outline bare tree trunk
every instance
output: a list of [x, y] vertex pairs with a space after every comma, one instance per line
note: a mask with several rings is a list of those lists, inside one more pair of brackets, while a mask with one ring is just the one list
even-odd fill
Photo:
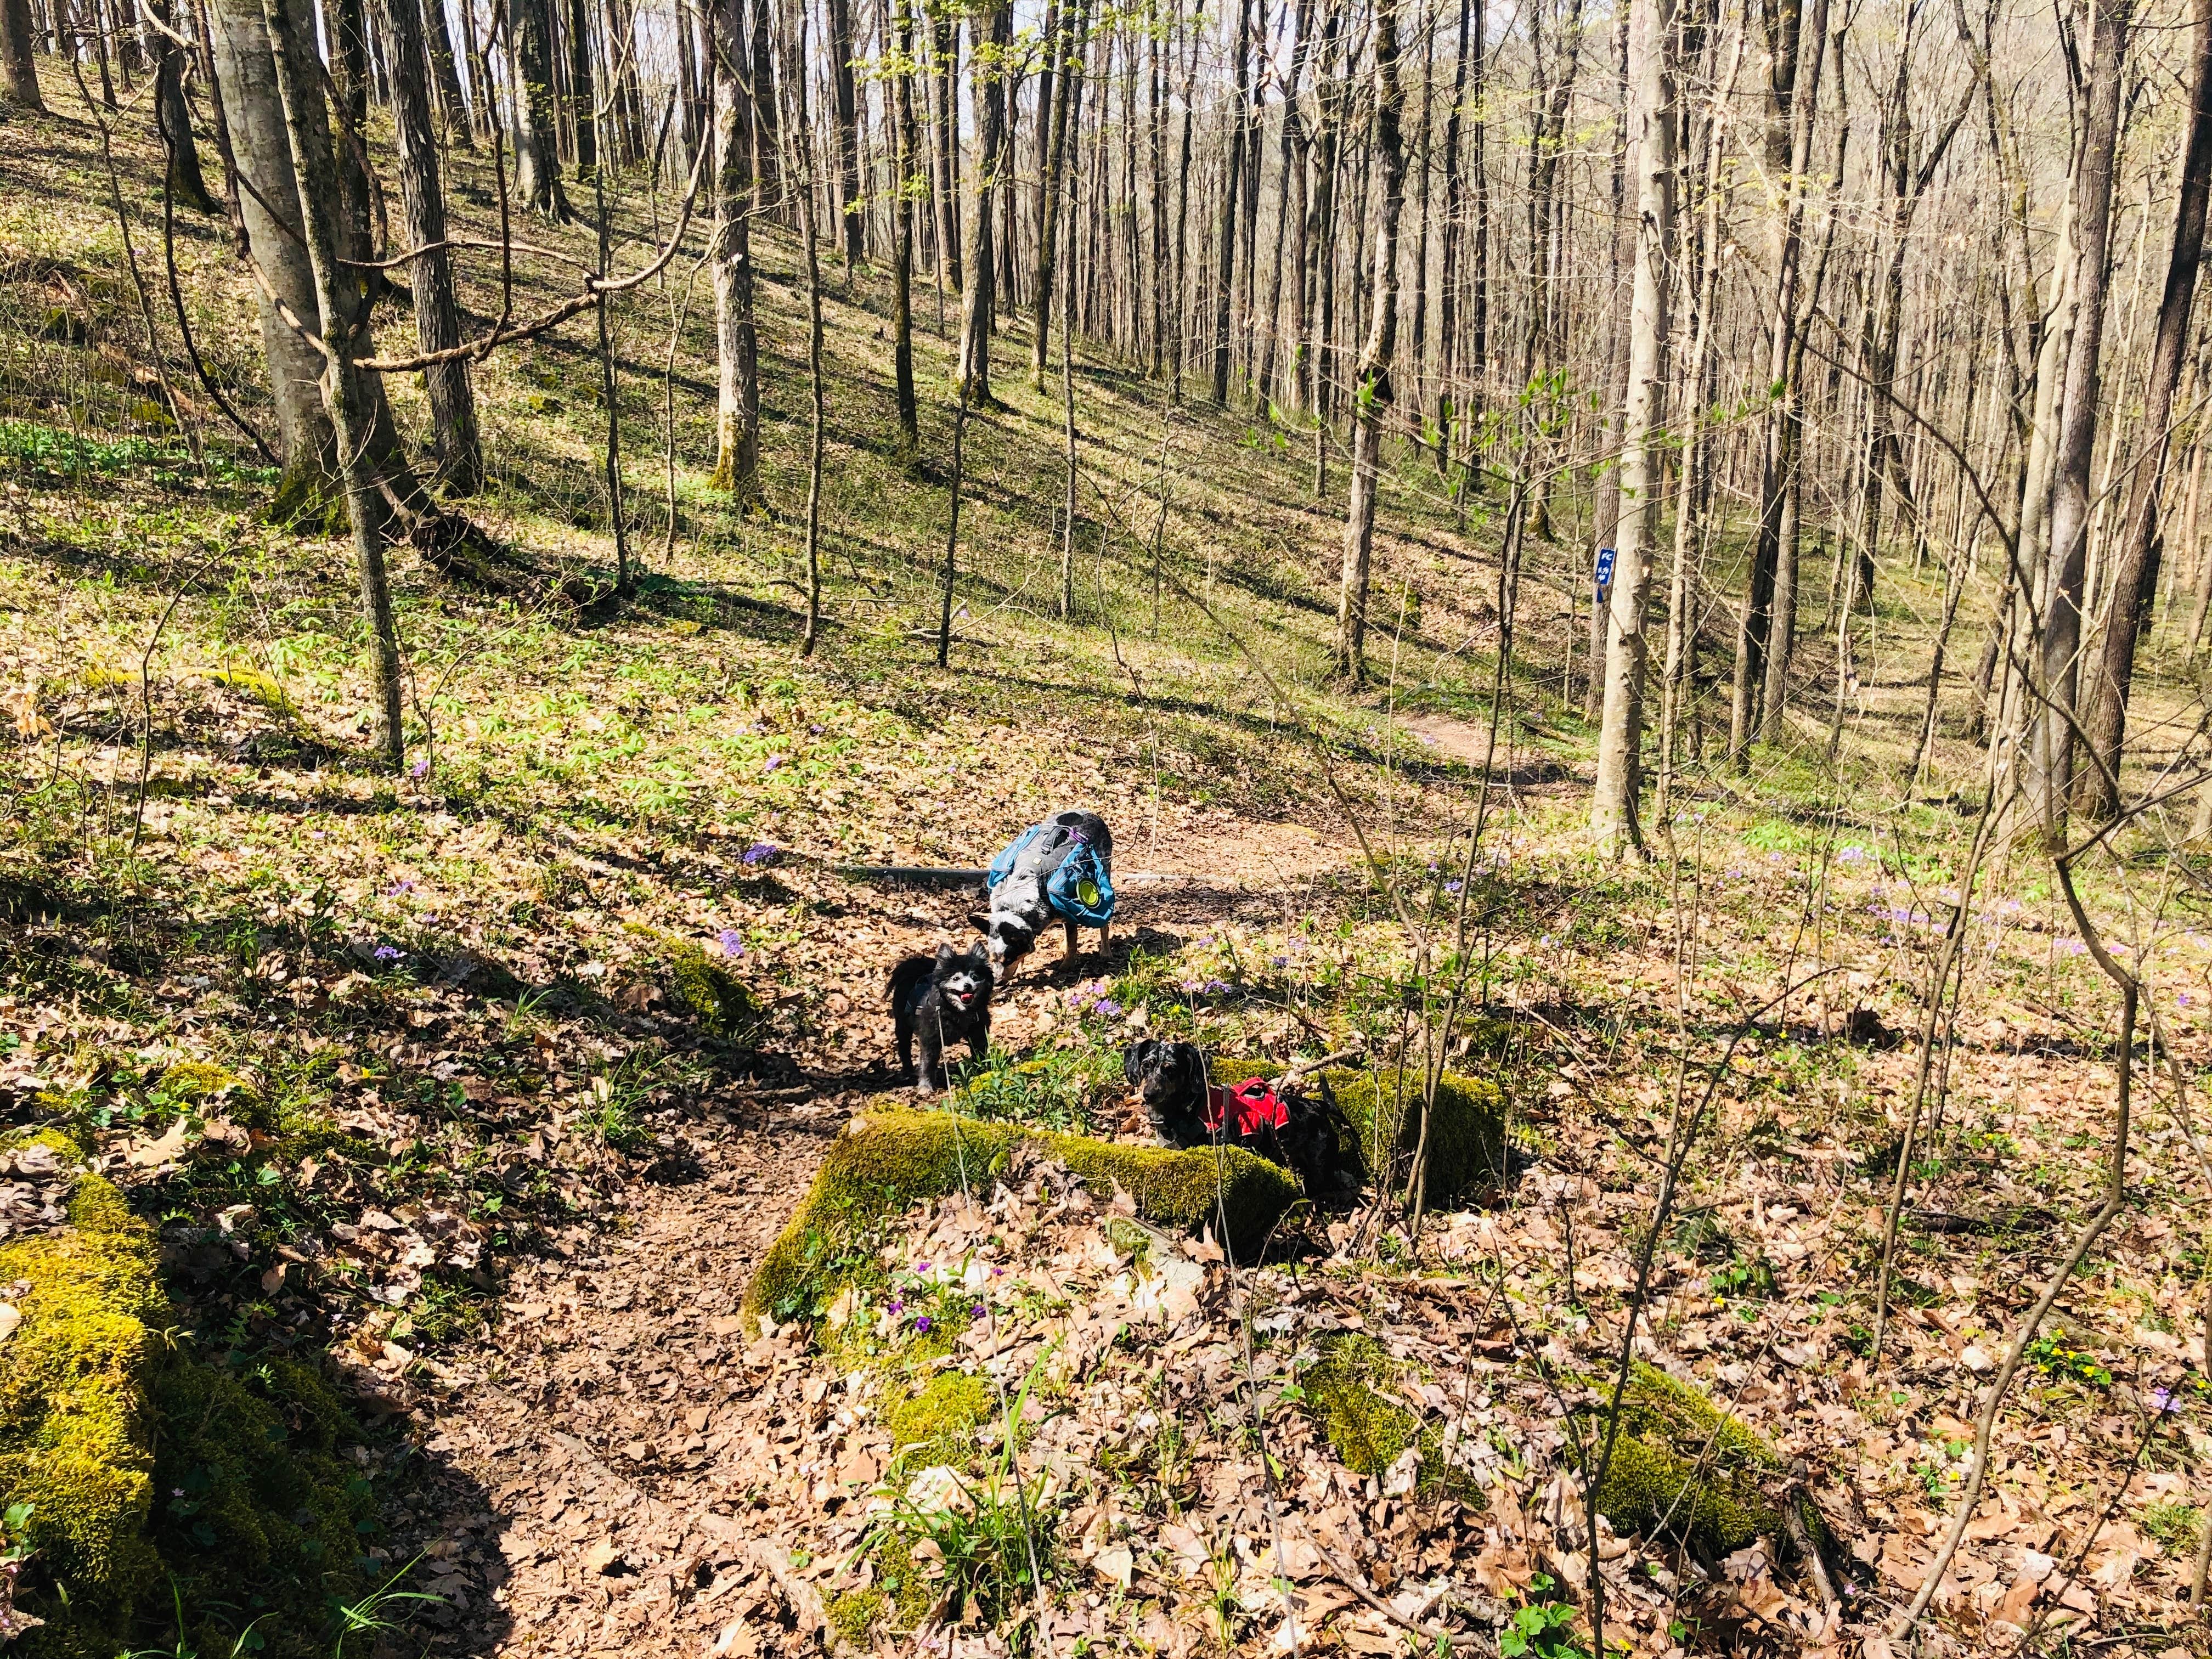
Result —
[[1372, 145], [1382, 196], [1374, 256], [1375, 295], [1369, 331], [1356, 376], [1351, 483], [1344, 541], [1336, 647], [1336, 672], [1358, 681], [1365, 677], [1364, 644], [1382, 425], [1394, 403], [1393, 366], [1397, 316], [1399, 222], [1402, 212], [1406, 161], [1401, 127], [1402, 93], [1399, 84], [1396, 0], [1376, 0], [1374, 21], [1375, 97]]
[[2070, 793], [2073, 736], [2100, 385], [2100, 362], [2108, 282], [2110, 213], [2131, 0], [2097, 0], [2081, 157], [2076, 177], [2075, 318], [2067, 366], [2051, 507], [2050, 575], [2039, 656], [2045, 708], [2038, 723], [2031, 786], [2038, 822], [2063, 824]]
[[1632, 133], [1638, 161], [1638, 226], [1620, 474], [1622, 507], [1616, 538], [1617, 557], [1607, 613], [1607, 647], [1597, 770], [1591, 821], [1592, 835], [1606, 856], [1618, 856], [1644, 846], [1638, 808], [1647, 641], [1646, 629], [1655, 513], [1664, 471], [1660, 447], [1665, 392], [1663, 358], [1669, 318], [1669, 270], [1674, 205], [1676, 118], [1675, 91], [1668, 60], [1673, 0], [1632, 0], [1631, 46]]
[[963, 288], [960, 215], [958, 209], [958, 123], [957, 118], [958, 27], [953, 14], [940, 2], [932, 17], [933, 72], [931, 80], [937, 140], [933, 160], [939, 265], [949, 287], [957, 292]]
[[[173, 0], [146, 0], [153, 25], [149, 30], [154, 68], [153, 107], [155, 134], [165, 148], [167, 184], [173, 199], [200, 213], [213, 214], [219, 210], [204, 184], [191, 131], [191, 113], [184, 93], [185, 54], [171, 34], [174, 27]], [[0, 0], [0, 21], [7, 15], [5, 9], [18, 0]], [[31, 106], [37, 107], [36, 82], [33, 77]]]
[[1455, 364], [1458, 294], [1461, 279], [1459, 259], [1466, 195], [1461, 166], [1462, 128], [1467, 99], [1470, 36], [1477, 9], [1471, 0], [1460, 0], [1457, 40], [1450, 101], [1446, 115], [1443, 137], [1443, 208], [1438, 264], [1437, 390], [1436, 422], [1440, 436], [1437, 459], [1440, 473], [1448, 473], [1454, 442], [1453, 375]]
[[571, 0], [565, 21], [569, 62], [569, 87], [575, 133], [574, 158], [576, 179], [588, 183], [596, 177], [600, 147], [599, 125], [599, 102], [592, 46], [594, 7], [592, 0]]
[[40, 113], [46, 111], [35, 64], [35, 33], [29, 0], [0, 0], [0, 88], [9, 103], [20, 109]]
[[510, 46], [509, 66], [515, 94], [516, 194], [531, 210], [559, 223], [574, 218], [560, 179], [552, 50], [546, 0], [507, 0]]
[[1763, 0], [1759, 11], [1766, 61], [1766, 104], [1764, 153], [1768, 191], [1782, 192], [1772, 209], [1776, 292], [1770, 316], [1769, 404], [1762, 421], [1759, 520], [1731, 684], [1729, 762], [1740, 769], [1762, 722], [1765, 660], [1773, 631], [1775, 590], [1782, 558], [1783, 520], [1797, 462], [1798, 423], [1791, 417], [1799, 396], [1792, 382], [1802, 240], [1804, 167], [1799, 164], [1801, 148], [1810, 147], [1811, 111], [1816, 107], [1826, 11], [1826, 0], [1815, 0], [1809, 25], [1814, 56], [1801, 84], [1799, 64], [1807, 24], [1799, 0]]
[[1249, 72], [1251, 0], [1237, 0], [1239, 12], [1232, 57], [1234, 88], [1217, 249], [1217, 276], [1214, 295], [1212, 397], [1216, 404], [1227, 404], [1231, 348], [1231, 326], [1240, 191], [1243, 182], [1247, 121], [1245, 111]]
[[2114, 568], [2101, 658], [2091, 674], [2083, 726], [2100, 764], [2082, 779], [2083, 809], [2101, 821], [2119, 809], [2116, 784], [2123, 756], [2126, 714], [2138, 639], [2155, 593], [2162, 540], [2157, 509], [2171, 447], [2170, 418], [2185, 356], [2212, 183], [2212, 0], [2198, 0], [2196, 15], [2191, 110], [2172, 242], [2158, 316], [2128, 503]]
[[741, 507], [759, 501], [758, 456], [759, 387], [750, 216], [753, 204], [751, 101], [744, 91], [749, 57], [740, 0], [712, 0], [710, 27], [714, 100], [715, 220], [713, 253], [718, 355], [717, 461], [711, 487], [730, 492]]
[[756, 206], [780, 207], [784, 204], [781, 176], [781, 143], [769, 24], [769, 0], [753, 0], [750, 10], [750, 73], [741, 76], [750, 106], [753, 149]]
[[[462, 150], [474, 149], [468, 105], [462, 90], [444, 0], [419, 0], [431, 77], [449, 142]], [[477, 96], [484, 96], [484, 89], [479, 85]]]
[[1162, 31], [1155, 14], [1147, 20], [1151, 26], [1146, 29], [1148, 81], [1148, 115], [1147, 130], [1151, 213], [1150, 236], [1150, 268], [1146, 283], [1151, 313], [1150, 373], [1158, 379], [1164, 368], [1168, 319], [1165, 290], [1169, 269], [1165, 247], [1164, 131], [1166, 116], [1165, 81], [1161, 53]]
[[293, 323], [314, 328], [320, 306], [307, 248], [283, 106], [261, 0], [211, 0], [210, 31], [225, 119], [242, 185], [240, 210], [258, 304], [261, 336], [277, 419], [278, 447], [285, 467], [269, 513], [276, 522], [330, 519], [338, 504], [337, 444], [320, 386], [325, 360]]
[[971, 51], [969, 60], [970, 101], [979, 139], [972, 183], [975, 197], [968, 223], [968, 273], [959, 370], [964, 402], [985, 406], [994, 401], [990, 386], [990, 343], [995, 319], [995, 262], [993, 241], [994, 193], [1001, 189], [1012, 159], [1006, 152], [1006, 62], [1012, 51], [1013, 24], [1011, 0], [999, 0], [986, 13], [988, 51]]
[[850, 0], [828, 0], [827, 15], [835, 95], [839, 196], [842, 228], [842, 243], [848, 270], [866, 258], [866, 213], [861, 203], [858, 132], [858, 96], [854, 67], [854, 47]]
[[1087, 0], [1071, 0], [1056, 19], [1058, 27], [1048, 43], [1050, 82], [1041, 86], [1041, 100], [1049, 94], [1050, 111], [1040, 110], [1040, 147], [1044, 158], [1036, 199], [1038, 246], [1035, 269], [1036, 331], [1032, 343], [1031, 369], [1036, 390], [1042, 391], [1049, 349], [1049, 331], [1057, 275], [1059, 224], [1069, 141], [1073, 94], [1080, 77], [1076, 58], [1082, 47]]
[[374, 433], [375, 413], [354, 362], [355, 304], [346, 291], [355, 282], [343, 263], [338, 177], [322, 94], [323, 70], [311, 22], [299, 15], [300, 0], [265, 0], [264, 15], [293, 163], [294, 189], [301, 209], [303, 237], [318, 299], [317, 320], [327, 352], [323, 386], [343, 473], [365, 623], [370, 641], [370, 672], [375, 744], [385, 763], [396, 771], [404, 763], [400, 664], [383, 550], [385, 514]]
[[[1632, 152], [1629, 124], [1629, 8], [1622, 3], [1615, 10], [1614, 58], [1618, 105], [1612, 167], [1605, 415], [1601, 425], [1601, 471], [1594, 494], [1588, 663], [1583, 699], [1583, 719], [1594, 724], [1599, 720], [1603, 699], [1607, 610], [1611, 587], [1595, 581], [1596, 562], [1617, 539], [1620, 503], [1619, 443], [1627, 392], [1629, 365], [1627, 309], [1632, 298], [1636, 225], [1626, 210], [1625, 184]], [[1632, 273], [1629, 293], [1623, 292], [1623, 272]]]
[[894, 158], [893, 214], [893, 362], [895, 398], [903, 461], [911, 465], [919, 460], [918, 404], [913, 370], [912, 328], [912, 280], [915, 234], [912, 185], [915, 167], [911, 65], [914, 40], [912, 0], [893, 0], [894, 51], [898, 62], [890, 86]]
[[[426, 355], [460, 345], [462, 334], [447, 234], [444, 203], [416, 0], [375, 0], [379, 23], [387, 42], [394, 130], [408, 246], [422, 250], [413, 261], [412, 295], [418, 342]], [[457, 360], [434, 364], [423, 372], [432, 411], [434, 443], [441, 482], [459, 494], [472, 493], [481, 481], [483, 464], [467, 362]]]

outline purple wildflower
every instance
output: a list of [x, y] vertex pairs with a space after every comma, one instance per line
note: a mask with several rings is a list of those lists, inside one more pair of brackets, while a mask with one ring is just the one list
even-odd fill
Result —
[[418, 782], [427, 775], [430, 763], [427, 757], [416, 762], [410, 770], [410, 777]]
[[386, 896], [395, 896], [414, 890], [414, 883], [408, 879], [402, 879], [396, 882], [386, 890]]
[[1444, 883], [1443, 887], [1443, 891], [1449, 894], [1456, 895], [1462, 890], [1463, 883], [1458, 879], [1454, 879]]
[[896, 1316], [902, 1313], [904, 1305], [902, 1299], [894, 1297], [889, 1304], [888, 1308], [890, 1312]]
[[374, 959], [380, 963], [387, 963], [398, 961], [403, 953], [396, 947], [387, 944], [377, 946], [373, 953]]
[[1287, 966], [1288, 957], [1285, 955], [1277, 955], [1271, 959], [1272, 964], [1276, 969], [1283, 969]]
[[720, 944], [725, 957], [736, 957], [744, 956], [746, 948], [741, 934], [735, 928], [725, 928], [720, 934]]
[[920, 1261], [915, 1266], [915, 1272], [917, 1276], [926, 1275], [931, 1271], [931, 1264], [927, 1261]]
[[915, 1328], [918, 1334], [927, 1334], [933, 1328], [933, 1322], [928, 1315], [917, 1316], [915, 1322]]
[[2164, 1387], [2153, 1389], [2150, 1399], [2154, 1410], [2160, 1414], [2179, 1410], [2179, 1402], [2171, 1390]]
[[[742, 856], [742, 861], [747, 867], [773, 863], [780, 855], [781, 849], [772, 842], [760, 842], [750, 845]], [[770, 763], [771, 769], [775, 763], [773, 759]]]
[[979, 1303], [972, 1306], [970, 1312], [972, 1318], [980, 1319], [986, 1317], [987, 1310], [984, 1304]]
[[763, 774], [772, 772], [779, 769], [783, 763], [785, 757], [781, 755], [771, 755], [763, 764]]

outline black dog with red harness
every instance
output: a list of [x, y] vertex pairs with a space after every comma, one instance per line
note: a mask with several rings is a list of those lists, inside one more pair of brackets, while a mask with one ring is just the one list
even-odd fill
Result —
[[1210, 1082], [1202, 1051], [1194, 1043], [1144, 1039], [1131, 1044], [1125, 1054], [1124, 1077], [1137, 1090], [1156, 1134], [1174, 1146], [1188, 1147], [1213, 1143], [1238, 1146], [1293, 1171], [1310, 1197], [1325, 1200], [1358, 1189], [1357, 1141], [1326, 1091], [1317, 1102], [1288, 1088], [1279, 1091], [1257, 1077], [1229, 1087]]

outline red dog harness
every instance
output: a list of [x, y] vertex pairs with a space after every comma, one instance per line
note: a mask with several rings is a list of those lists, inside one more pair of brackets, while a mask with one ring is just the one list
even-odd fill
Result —
[[1263, 1128], [1286, 1128], [1289, 1117], [1285, 1105], [1262, 1079], [1254, 1078], [1233, 1087], [1207, 1085], [1206, 1127], [1209, 1132], [1219, 1133], [1226, 1117], [1238, 1139], [1250, 1139]]

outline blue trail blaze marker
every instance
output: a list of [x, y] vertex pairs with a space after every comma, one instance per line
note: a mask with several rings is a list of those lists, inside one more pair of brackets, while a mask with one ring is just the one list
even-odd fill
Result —
[[1598, 550], [1595, 572], [1595, 586], [1601, 592], [1608, 587], [1614, 572], [1617, 550], [1612, 547], [1603, 547]]

